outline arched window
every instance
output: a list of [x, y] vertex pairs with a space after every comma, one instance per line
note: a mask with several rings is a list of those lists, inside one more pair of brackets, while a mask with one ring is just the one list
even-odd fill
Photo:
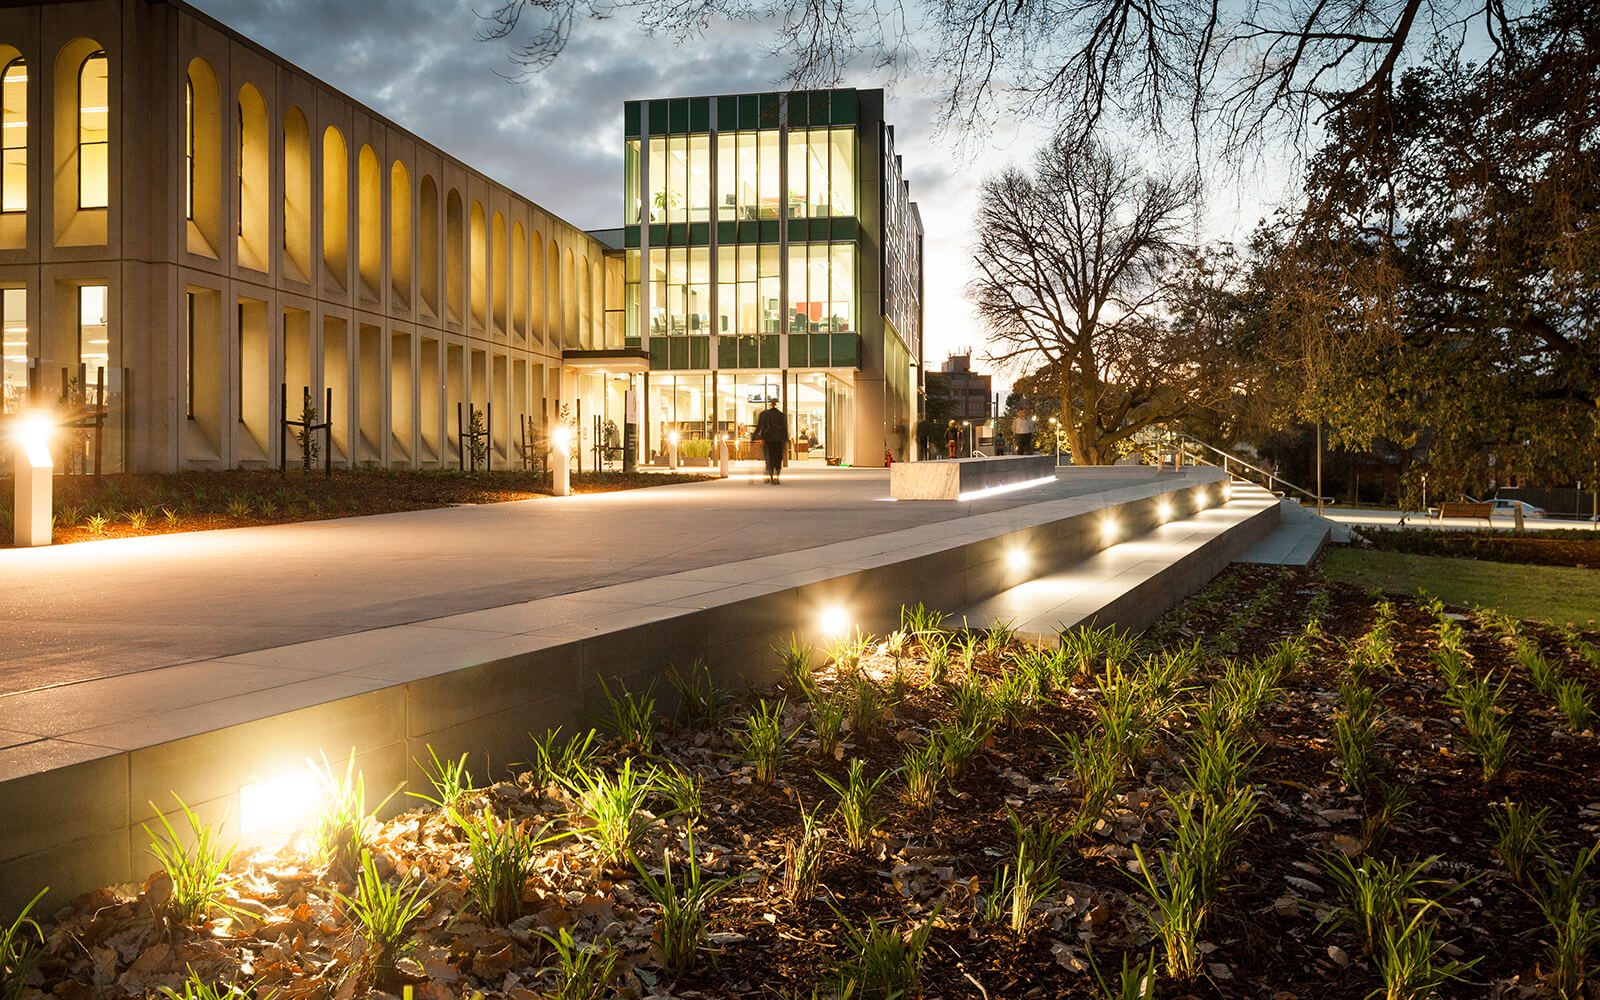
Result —
[[196, 56], [189, 64], [186, 76], [185, 134], [184, 138], [186, 245], [190, 253], [217, 259], [224, 246], [222, 239], [223, 196], [222, 171], [224, 122], [221, 113], [220, 92], [215, 74], [206, 61]]
[[487, 264], [489, 268], [489, 278], [491, 286], [490, 301], [492, 306], [494, 326], [501, 332], [507, 331], [509, 325], [506, 268], [507, 261], [505, 220], [501, 212], [495, 211], [492, 216]]
[[460, 316], [464, 306], [464, 263], [463, 209], [462, 198], [456, 189], [452, 188], [447, 192], [446, 205], [446, 318], [451, 322], [460, 322]]
[[357, 176], [357, 264], [363, 292], [373, 299], [382, 295], [383, 263], [382, 177], [376, 154], [371, 145], [363, 144], [358, 151]]
[[285, 111], [283, 121], [284, 169], [283, 212], [283, 234], [285, 269], [296, 281], [309, 282], [312, 276], [313, 210], [313, 161], [309, 123], [301, 109], [291, 105]]
[[404, 305], [410, 305], [412, 297], [412, 251], [413, 239], [412, 194], [408, 170], [397, 160], [392, 163], [390, 174], [390, 268], [394, 293]]
[[104, 50], [96, 50], [84, 59], [78, 71], [78, 208], [83, 209], [101, 209], [109, 206], [109, 105], [108, 60]]
[[10, 61], [0, 75], [0, 160], [0, 213], [26, 212], [27, 208], [27, 151], [28, 129], [27, 92], [28, 75], [25, 61], [19, 57]]
[[270, 177], [271, 171], [268, 108], [257, 87], [247, 83], [240, 88], [237, 101], [238, 127], [237, 195], [237, 255], [240, 263], [257, 271], [268, 272], [271, 209], [270, 194]]
[[195, 137], [194, 103], [195, 99], [193, 80], [186, 76], [185, 86], [185, 218], [192, 223], [194, 219], [194, 171]]
[[348, 279], [349, 191], [349, 169], [347, 147], [342, 133], [337, 127], [330, 125], [325, 129], [323, 137], [322, 184], [322, 216], [323, 258], [326, 276], [342, 291]]
[[440, 247], [438, 187], [432, 176], [424, 175], [420, 187], [418, 222], [419, 277], [420, 295], [423, 305], [435, 316], [439, 316], [439, 257]]
[[489, 272], [487, 228], [483, 207], [478, 201], [472, 201], [469, 220], [470, 245], [468, 261], [469, 265], [470, 287], [469, 292], [471, 321], [481, 328], [488, 328], [488, 276]]

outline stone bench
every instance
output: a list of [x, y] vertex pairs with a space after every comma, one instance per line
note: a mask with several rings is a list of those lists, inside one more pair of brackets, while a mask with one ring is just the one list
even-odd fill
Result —
[[1016, 455], [931, 461], [894, 463], [890, 470], [891, 498], [898, 500], [957, 500], [963, 495], [990, 488], [1020, 484], [1055, 477], [1055, 461], [1052, 455]]

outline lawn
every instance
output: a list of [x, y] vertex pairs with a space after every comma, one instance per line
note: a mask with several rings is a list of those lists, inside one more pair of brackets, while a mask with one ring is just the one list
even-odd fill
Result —
[[1383, 551], [1343, 548], [1330, 551], [1325, 568], [1328, 578], [1367, 589], [1399, 594], [1415, 594], [1420, 588], [1454, 605], [1491, 607], [1512, 616], [1556, 624], [1574, 623], [1591, 625], [1600, 619], [1600, 570], [1571, 567], [1532, 565]]
[[[1374, 600], [1356, 588], [1290, 570], [1235, 566], [1141, 637], [1078, 630], [1058, 648], [1028, 647], [999, 626], [968, 633], [911, 613], [901, 634], [783, 651], [780, 689], [731, 697], [693, 667], [654, 697], [613, 686], [596, 725], [540, 735], [516, 772], [464, 773], [472, 758], [433, 760], [432, 805], [375, 822], [345, 767], [325, 767], [326, 810], [293, 845], [230, 860], [216, 852], [231, 830], [186, 854], [168, 840], [197, 841], [186, 820], [152, 833], [169, 873], [39, 906], [42, 934], [25, 924], [0, 972], [0, 995], [73, 1000], [149, 995], [161, 987], [236, 1000], [391, 1000], [411, 986], [416, 1000], [646, 1000], [957, 1000], [1160, 998], [1584, 997], [1597, 874], [1580, 861], [1600, 818], [1600, 758], [1592, 717], [1600, 660], [1593, 633], [1564, 632], [1410, 597]], [[1115, 982], [1127, 968], [1129, 989], [1101, 990], [1094, 969]]]

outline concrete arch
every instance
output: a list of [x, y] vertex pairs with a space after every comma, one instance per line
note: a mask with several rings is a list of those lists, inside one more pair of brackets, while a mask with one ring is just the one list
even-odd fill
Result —
[[389, 237], [391, 282], [394, 295], [407, 307], [411, 304], [413, 291], [413, 236], [412, 193], [409, 173], [402, 161], [394, 160], [390, 170], [390, 218]]
[[464, 306], [464, 234], [463, 205], [460, 193], [452, 187], [448, 192], [446, 202], [446, 318], [453, 323], [460, 323]]
[[313, 216], [313, 157], [309, 125], [303, 110], [291, 104], [285, 109], [283, 117], [283, 155], [284, 159], [283, 222], [284, 267], [291, 277], [303, 282], [309, 282], [312, 276]]
[[362, 144], [358, 152], [357, 169], [357, 258], [362, 290], [369, 298], [377, 299], [381, 296], [384, 278], [383, 255], [383, 179], [376, 153], [370, 144]]
[[263, 272], [269, 271], [271, 202], [270, 195], [271, 157], [268, 109], [264, 98], [254, 85], [247, 83], [240, 88], [237, 101], [238, 122], [237, 205], [237, 259], [241, 265]]
[[578, 346], [578, 314], [576, 288], [576, 266], [573, 252], [570, 248], [565, 251], [562, 274], [562, 347]]
[[512, 227], [509, 263], [511, 277], [512, 327], [518, 337], [527, 337], [529, 332], [529, 282], [527, 237], [522, 222], [515, 222]]
[[57, 54], [53, 76], [54, 112], [54, 189], [55, 243], [62, 246], [104, 245], [107, 239], [107, 220], [113, 183], [114, 100], [109, 58], [102, 44], [93, 38], [80, 37], [66, 43]]
[[418, 222], [418, 279], [419, 291], [423, 306], [436, 317], [440, 315], [439, 302], [440, 238], [439, 201], [438, 186], [432, 176], [424, 174], [419, 187]]
[[186, 246], [188, 252], [218, 259], [222, 231], [222, 149], [220, 91], [215, 72], [205, 59], [197, 57], [190, 61], [186, 74], [185, 151], [186, 172], [182, 180], [185, 186]]
[[348, 148], [342, 132], [335, 126], [330, 125], [324, 130], [322, 157], [322, 254], [326, 276], [340, 290], [344, 289], [348, 280], [349, 250], [349, 169]]
[[480, 328], [488, 328], [488, 261], [487, 230], [485, 216], [481, 203], [473, 200], [470, 212], [470, 233], [469, 256], [471, 321]]
[[501, 332], [509, 331], [509, 306], [507, 274], [506, 224], [503, 214], [496, 210], [491, 220], [488, 258], [486, 262], [490, 273], [490, 301], [492, 306], [494, 327]]

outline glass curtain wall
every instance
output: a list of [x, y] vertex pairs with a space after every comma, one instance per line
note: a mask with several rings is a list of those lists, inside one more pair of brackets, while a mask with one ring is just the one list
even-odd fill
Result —
[[659, 465], [667, 465], [666, 453], [673, 433], [677, 433], [680, 446], [685, 441], [711, 438], [714, 434], [707, 408], [711, 378], [708, 374], [673, 374], [653, 371], [648, 378], [648, 388], [643, 394], [646, 410], [640, 414], [645, 434], [644, 449], [647, 461]]
[[717, 402], [716, 417], [718, 430], [730, 436], [730, 458], [737, 460], [754, 460], [762, 457], [759, 447], [750, 439], [757, 419], [770, 401], [779, 401], [781, 406], [782, 387], [779, 375], [775, 373], [738, 374], [724, 371], [717, 375]]
[[853, 128], [832, 129], [796, 129], [789, 133], [789, 175], [788, 218], [820, 218], [855, 215], [855, 136]]
[[641, 143], [639, 139], [629, 139], [626, 144], [625, 155], [625, 182], [624, 191], [625, 213], [625, 225], [639, 224], [641, 211], [640, 194]]

